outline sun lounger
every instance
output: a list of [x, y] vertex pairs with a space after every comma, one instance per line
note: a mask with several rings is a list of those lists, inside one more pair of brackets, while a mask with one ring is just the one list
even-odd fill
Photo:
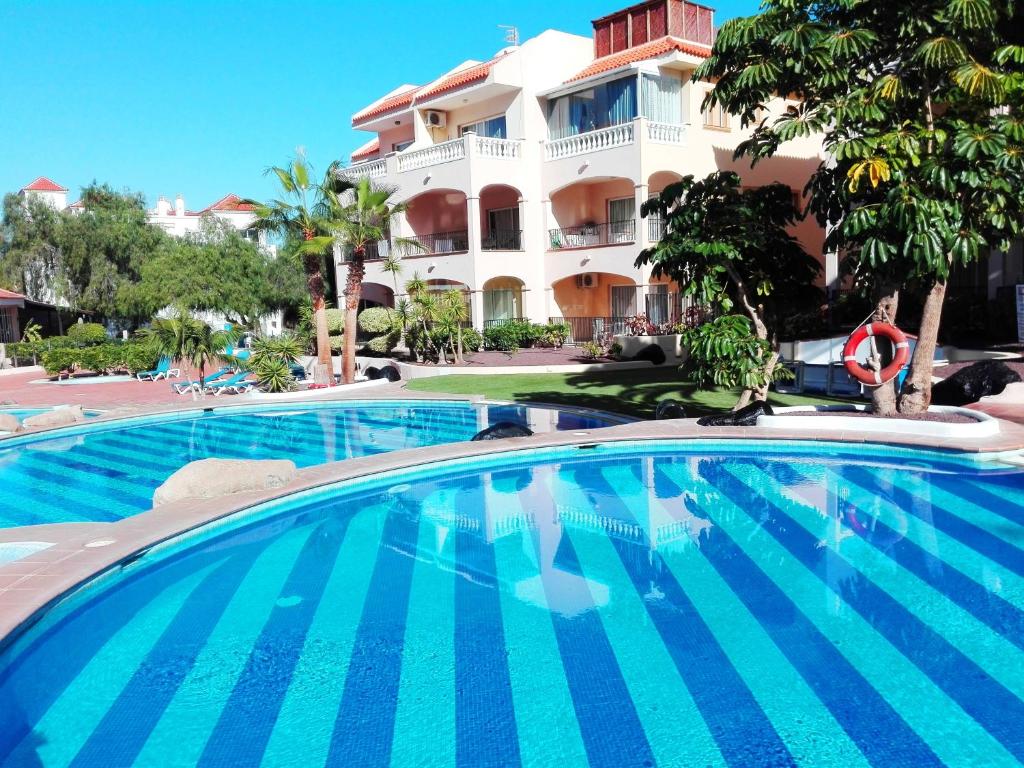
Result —
[[[171, 384], [172, 389], [179, 395], [185, 394], [194, 391], [198, 393], [202, 391], [202, 386], [198, 380], [191, 380], [193, 381], [177, 382]], [[226, 367], [209, 376], [205, 377], [203, 385], [219, 380], [235, 371], [233, 367]]]
[[171, 359], [165, 356], [160, 358], [157, 368], [153, 370], [140, 372], [136, 374], [137, 381], [157, 381], [163, 378], [180, 377], [180, 369], [175, 368], [171, 368]]
[[226, 392], [233, 394], [241, 394], [248, 391], [255, 386], [256, 380], [247, 380], [246, 377], [250, 375], [250, 371], [242, 371], [229, 378], [222, 381], [218, 381], [207, 385], [206, 392], [211, 393], [218, 396]]

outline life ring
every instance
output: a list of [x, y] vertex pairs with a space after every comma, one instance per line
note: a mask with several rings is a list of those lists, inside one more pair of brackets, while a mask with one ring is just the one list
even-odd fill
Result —
[[[869, 386], [879, 386], [896, 378], [909, 359], [909, 345], [906, 335], [893, 325], [886, 323], [871, 323], [859, 327], [851, 334], [843, 349], [843, 359], [846, 370], [857, 380]], [[895, 352], [893, 361], [880, 371], [863, 366], [857, 361], [856, 354], [858, 348], [864, 340], [876, 336], [887, 338], [893, 345]]]

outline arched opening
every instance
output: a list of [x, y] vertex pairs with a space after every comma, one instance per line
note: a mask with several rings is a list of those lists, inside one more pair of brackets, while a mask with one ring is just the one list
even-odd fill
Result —
[[502, 276], [489, 279], [483, 285], [483, 327], [498, 325], [523, 318], [523, 281], [517, 278], [508, 276]]
[[462, 325], [469, 326], [473, 324], [471, 297], [471, 289], [466, 283], [456, 280], [439, 278], [426, 280], [427, 291], [437, 294], [444, 294], [454, 289], [461, 292], [466, 306], [466, 315], [467, 319]]
[[467, 200], [465, 193], [455, 190], [432, 190], [411, 198], [407, 203], [406, 220], [411, 231], [411, 238], [420, 243], [421, 248], [411, 251], [411, 255], [422, 254], [439, 254], [468, 251]]
[[[665, 188], [672, 184], [682, 180], [682, 175], [672, 171], [657, 171], [648, 177], [648, 199], [657, 198]], [[665, 231], [665, 220], [659, 215], [648, 215], [644, 221], [647, 228], [648, 240], [653, 243], [661, 239]]]
[[365, 308], [382, 306], [392, 308], [395, 306], [395, 296], [393, 288], [382, 284], [370, 282], [364, 282], [362, 285], [360, 307], [360, 311]]
[[570, 342], [578, 344], [590, 341], [603, 341], [615, 334], [624, 333], [627, 319], [638, 313], [638, 292], [636, 283], [632, 278], [605, 272], [591, 272], [568, 276], [552, 284], [554, 302], [558, 307], [561, 315], [551, 320], [566, 322], [570, 327]]
[[583, 181], [571, 184], [551, 194], [551, 210], [555, 225], [549, 232], [550, 250], [630, 243], [635, 242], [636, 209], [634, 183], [628, 178], [600, 178]]
[[486, 251], [497, 250], [522, 250], [522, 233], [520, 215], [521, 192], [514, 187], [499, 184], [486, 186], [481, 190], [479, 198], [480, 206], [481, 249]]

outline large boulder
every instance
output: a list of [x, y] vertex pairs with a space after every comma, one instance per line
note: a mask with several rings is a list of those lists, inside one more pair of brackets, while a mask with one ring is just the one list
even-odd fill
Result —
[[66, 426], [84, 421], [86, 417], [80, 404], [66, 407], [61, 407], [25, 418], [22, 423], [24, 429], [36, 429]]
[[477, 433], [471, 440], [476, 441], [495, 440], [508, 438], [533, 436], [534, 432], [524, 425], [508, 421], [501, 421]]
[[270, 490], [283, 487], [295, 479], [297, 471], [295, 463], [289, 460], [241, 460], [210, 458], [192, 462], [175, 472], [153, 493], [153, 508], [185, 499], [208, 499], [248, 491]]
[[10, 432], [8, 433], [18, 432], [21, 428], [21, 424], [17, 417], [12, 414], [0, 413], [0, 432]]
[[675, 400], [671, 399], [664, 399], [658, 403], [655, 413], [655, 420], [688, 418], [684, 406]]
[[390, 382], [396, 382], [401, 380], [401, 374], [395, 365], [386, 365], [380, 369], [380, 374], [379, 378], [387, 379]]
[[983, 397], [1001, 394], [1008, 384], [1021, 381], [1021, 376], [1004, 362], [996, 360], [980, 361], [961, 369], [950, 376], [933, 385], [931, 402], [935, 405], [962, 406], [975, 402]]
[[773, 409], [765, 401], [756, 401], [743, 408], [723, 414], [705, 416], [697, 420], [697, 424], [703, 426], [752, 426], [756, 425], [757, 418], [762, 415], [773, 415]]

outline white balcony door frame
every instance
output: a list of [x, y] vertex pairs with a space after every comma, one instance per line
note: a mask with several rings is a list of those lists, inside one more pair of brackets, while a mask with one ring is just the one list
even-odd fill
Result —
[[[625, 242], [633, 241], [635, 237], [635, 232], [631, 234], [627, 222], [633, 222], [635, 227], [636, 209], [635, 195], [629, 197], [613, 198], [607, 199], [607, 218], [609, 231], [608, 236], [610, 243]], [[618, 219], [613, 214], [613, 208], [615, 203], [627, 203], [631, 214], [625, 218], [620, 215]]]

